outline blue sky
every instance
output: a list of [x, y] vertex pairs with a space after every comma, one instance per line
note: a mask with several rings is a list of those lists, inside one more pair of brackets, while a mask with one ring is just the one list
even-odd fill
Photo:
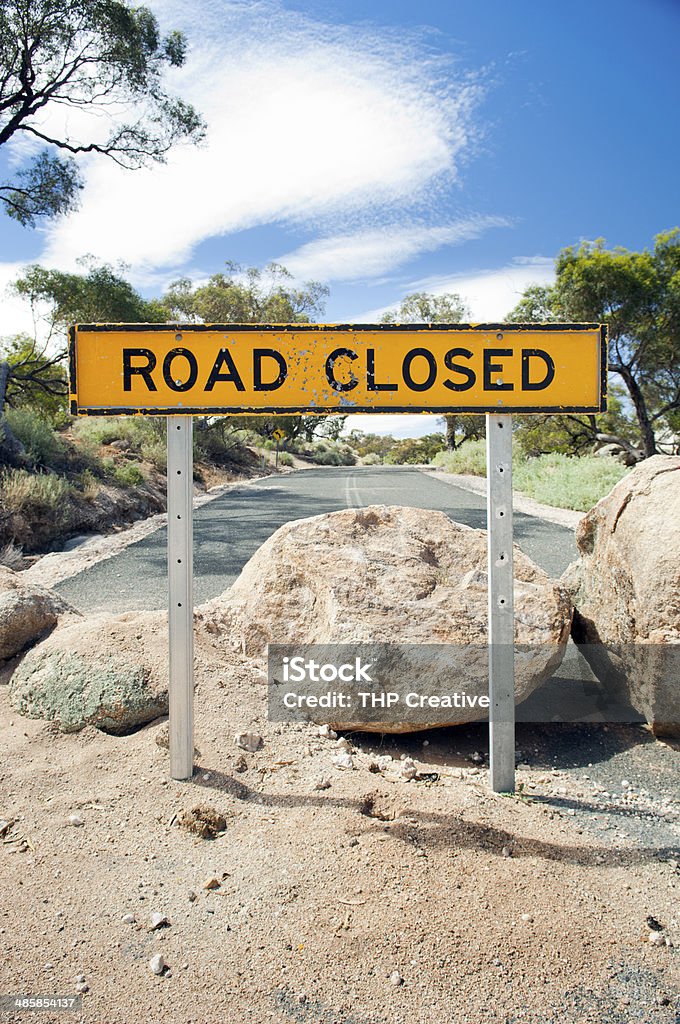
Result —
[[[99, 156], [83, 164], [86, 182], [81, 209], [62, 221], [29, 231], [0, 216], [0, 286], [13, 279], [27, 261], [73, 270], [82, 254], [129, 265], [128, 276], [145, 294], [151, 295], [182, 274], [201, 280], [231, 260], [258, 267], [279, 259], [300, 279], [326, 280], [331, 290], [326, 320], [373, 319], [413, 290], [460, 292], [475, 319], [503, 319], [529, 282], [551, 280], [553, 256], [564, 246], [603, 235], [610, 244], [642, 249], [656, 233], [680, 223], [677, 114], [680, 97], [680, 1], [672, 0], [573, 0], [568, 4], [531, 0], [435, 0], [375, 2], [235, 2], [150, 0], [163, 28], [184, 28], [191, 46], [187, 67], [172, 73], [169, 83], [205, 112], [210, 134], [203, 148], [175, 150], [165, 166], [127, 173]], [[10, 298], [5, 302], [3, 335], [25, 326], [26, 311]], [[3, 148], [0, 169], [18, 165], [27, 153], [18, 146]]]

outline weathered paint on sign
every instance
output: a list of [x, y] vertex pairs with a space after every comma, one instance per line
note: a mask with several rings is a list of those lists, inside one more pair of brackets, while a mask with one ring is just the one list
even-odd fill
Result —
[[596, 324], [499, 325], [495, 324], [341, 325], [215, 325], [95, 324], [70, 328], [71, 413], [93, 415], [144, 413], [161, 415], [204, 414], [362, 412], [597, 412], [606, 408], [606, 327]]

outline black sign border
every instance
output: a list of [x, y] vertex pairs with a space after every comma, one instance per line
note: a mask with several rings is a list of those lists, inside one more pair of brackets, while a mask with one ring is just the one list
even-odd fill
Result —
[[[607, 374], [608, 370], [607, 325], [598, 323], [476, 323], [355, 324], [349, 323], [238, 324], [134, 323], [73, 324], [69, 329], [70, 411], [72, 415], [96, 416], [117, 415], [225, 415], [294, 415], [301, 414], [326, 416], [336, 414], [454, 414], [458, 415], [487, 413], [504, 414], [555, 414], [604, 412], [607, 407]], [[77, 331], [93, 333], [120, 332], [155, 332], [164, 330], [180, 333], [228, 332], [295, 333], [330, 331], [359, 333], [364, 332], [474, 332], [479, 333], [532, 332], [549, 333], [591, 331], [599, 331], [599, 404], [595, 406], [488, 406], [448, 406], [419, 408], [415, 406], [363, 407], [337, 407], [322, 409], [315, 407], [256, 407], [240, 406], [227, 409], [223, 406], [209, 407], [124, 407], [80, 406], [77, 397]]]

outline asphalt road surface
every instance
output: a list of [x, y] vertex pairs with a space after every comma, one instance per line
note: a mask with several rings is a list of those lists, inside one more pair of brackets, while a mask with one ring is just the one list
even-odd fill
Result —
[[[486, 528], [485, 498], [432, 477], [418, 469], [407, 467], [365, 467], [306, 470], [233, 489], [194, 511], [194, 587], [196, 605], [221, 594], [234, 581], [249, 558], [273, 532], [288, 521], [346, 508], [375, 504], [398, 505], [441, 510], [457, 521], [476, 528]], [[153, 610], [167, 608], [166, 530], [161, 529], [108, 559], [57, 585], [56, 589], [78, 608], [89, 611]], [[576, 556], [574, 536], [571, 530], [528, 515], [514, 514], [515, 537], [521, 548], [553, 577], [558, 577]]]

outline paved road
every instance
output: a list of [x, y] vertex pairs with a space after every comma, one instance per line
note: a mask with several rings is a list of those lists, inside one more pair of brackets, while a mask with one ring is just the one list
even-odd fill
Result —
[[[195, 511], [194, 594], [197, 605], [220, 594], [234, 581], [249, 558], [273, 532], [287, 521], [345, 508], [377, 504], [404, 505], [441, 510], [455, 520], [477, 528], [486, 527], [485, 499], [409, 467], [365, 467], [306, 470], [232, 490]], [[163, 529], [128, 547], [123, 552], [58, 585], [56, 589], [79, 608], [90, 610], [160, 609], [167, 606], [166, 577], [166, 533]], [[576, 555], [573, 533], [567, 529], [527, 515], [515, 514], [515, 537], [522, 548], [552, 576], [559, 576]]]

